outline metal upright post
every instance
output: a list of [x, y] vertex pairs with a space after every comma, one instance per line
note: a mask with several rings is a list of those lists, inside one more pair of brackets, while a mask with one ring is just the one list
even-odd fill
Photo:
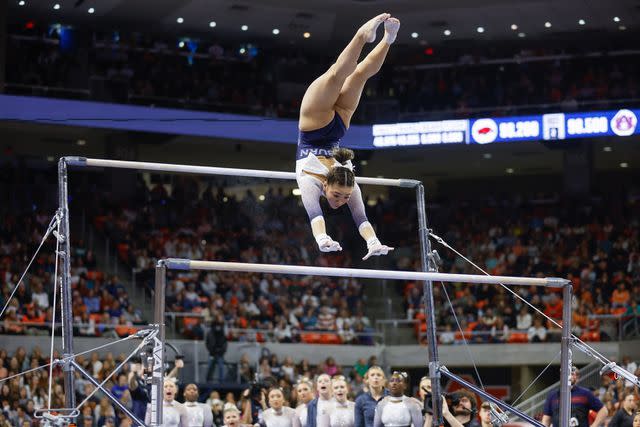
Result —
[[167, 270], [164, 261], [158, 261], [155, 274], [154, 305], [154, 322], [160, 331], [154, 340], [153, 359], [153, 369], [151, 399], [151, 419], [150, 426], [158, 426], [162, 425], [162, 419], [163, 399], [162, 399], [164, 375], [164, 354], [165, 332], [165, 318], [164, 320], [165, 304], [166, 274]]
[[572, 359], [571, 348], [572, 341], [571, 334], [572, 304], [572, 284], [566, 284], [563, 288], [563, 311], [562, 328], [561, 351], [560, 393], [560, 414], [559, 421], [560, 427], [570, 427], [569, 421], [571, 416], [571, 388], [570, 379]]
[[[423, 296], [425, 304], [425, 309], [427, 332], [427, 340], [429, 365], [429, 375], [431, 379], [432, 392], [433, 425], [443, 425], [440, 377], [440, 366], [438, 356], [437, 342], [433, 293], [433, 282], [429, 280], [423, 282]], [[428, 236], [425, 201], [424, 187], [421, 183], [416, 186], [416, 195], [421, 255], [422, 270], [426, 272], [432, 272], [436, 270], [435, 266], [431, 258], [431, 245]]]
[[74, 367], [71, 361], [74, 354], [73, 349], [73, 327], [72, 323], [73, 319], [70, 276], [70, 240], [67, 173], [67, 164], [64, 158], [59, 160], [58, 169], [59, 201], [60, 226], [59, 247], [59, 254], [57, 254], [61, 259], [61, 300], [62, 342], [64, 362], [63, 366], [64, 380], [65, 404], [65, 408], [75, 408]]

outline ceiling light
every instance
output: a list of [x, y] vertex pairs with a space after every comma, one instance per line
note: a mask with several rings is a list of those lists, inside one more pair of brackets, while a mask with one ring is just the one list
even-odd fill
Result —
[[25, 1], [24, 0], [20, 0], [18, 3], [19, 6], [23, 6], [25, 5]]
[[477, 32], [480, 33], [484, 33], [485, 30], [484, 27], [480, 27], [482, 26], [478, 27], [477, 28]]
[[366, 160], [361, 160], [360, 163], [363, 167], [364, 166], [368, 165], [368, 161]]
[[620, 22], [620, 18], [617, 16], [616, 15], [613, 19], [614, 22]]
[[512, 24], [511, 27], [511, 29], [515, 31], [516, 29], [517, 31], [518, 27], [516, 24]]
[[178, 45], [180, 48], [183, 48], [185, 45], [184, 41], [180, 41]]
[[512, 168], [507, 168], [506, 171], [507, 174], [512, 174], [514, 173], [514, 169]]
[[303, 32], [303, 37], [305, 38], [309, 38], [311, 37], [311, 33], [307, 32], [305, 32], [304, 34]]
[[579, 25], [585, 25], [586, 23], [584, 19], [580, 19], [578, 22]]
[[182, 24], [184, 21], [185, 20], [181, 17], [178, 17], [176, 20], [177, 23]]
[[608, 146], [604, 146], [606, 147], [603, 147], [603, 151], [606, 152], [610, 152], [612, 151], [612, 147]]
[[47, 161], [52, 162], [56, 159], [52, 156], [47, 156]]
[[258, 199], [260, 200], [258, 201], [264, 201], [265, 199], [265, 195], [260, 195]]
[[484, 159], [490, 159], [492, 158], [492, 154], [490, 153], [484, 153], [483, 156]]
[[82, 146], [86, 145], [86, 140], [82, 139], [78, 139], [77, 141], [77, 145]]
[[242, 31], [246, 31], [248, 30], [248, 26], [246, 25], [242, 25], [241, 28]]
[[626, 162], [622, 162], [621, 164], [620, 162], [620, 167], [622, 168], [626, 168], [628, 167], [628, 163]]
[[522, 38], [526, 37], [526, 33], [522, 32], [520, 32], [519, 34], [518, 32], [518, 37]]
[[545, 22], [544, 26], [547, 28], [551, 28], [552, 24], [548, 21], [546, 22]]
[[239, 53], [241, 54], [245, 54], [246, 53], [246, 49], [243, 47], [239, 49]]
[[621, 25], [617, 28], [621, 31], [622, 31], [626, 30], [626, 26], [622, 25]]
[[215, 21], [210, 21], [209, 23], [209, 27], [213, 28], [217, 26], [215, 25], [217, 25]]
[[59, 10], [60, 8], [60, 4], [56, 3], [53, 7], [54, 10]]
[[445, 29], [447, 30], [444, 30], [444, 34], [445, 36], [449, 36], [451, 35], [451, 31], [449, 29]]
[[281, 31], [277, 28], [274, 28], [272, 31], [272, 32], [274, 35], [278, 35], [280, 32]]
[[296, 188], [292, 190], [292, 194], [295, 196], [300, 196], [301, 194], [301, 190], [298, 188]]
[[418, 38], [419, 34], [417, 32], [413, 32], [412, 34], [411, 32], [411, 37], [414, 39]]
[[91, 14], [93, 14], [95, 11], [96, 10], [92, 7], [88, 9], [88, 13]]

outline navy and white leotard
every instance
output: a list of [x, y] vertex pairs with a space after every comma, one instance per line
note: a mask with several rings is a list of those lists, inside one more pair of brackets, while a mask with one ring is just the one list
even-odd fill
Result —
[[339, 143], [341, 139], [345, 134], [347, 129], [342, 119], [336, 112], [332, 121], [328, 124], [320, 129], [309, 131], [299, 131], [297, 151], [296, 156], [296, 160], [304, 159], [310, 154], [317, 156], [332, 157], [333, 150], [339, 147]]
[[[298, 144], [296, 156], [296, 175], [302, 198], [303, 204], [311, 221], [319, 217], [322, 218], [322, 210], [320, 204], [320, 197], [324, 195], [322, 181], [315, 176], [304, 173], [305, 171], [324, 176], [329, 170], [318, 161], [317, 156], [332, 158], [334, 149], [339, 147], [339, 142], [346, 132], [347, 128], [339, 114], [335, 113], [331, 122], [320, 129], [309, 131], [299, 131]], [[357, 227], [361, 227], [364, 223], [368, 223], [360, 189], [357, 183], [347, 203]], [[336, 160], [336, 165], [340, 165]]]

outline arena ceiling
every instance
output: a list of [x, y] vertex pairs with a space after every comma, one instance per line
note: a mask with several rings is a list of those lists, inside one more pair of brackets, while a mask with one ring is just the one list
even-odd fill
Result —
[[[282, 42], [308, 43], [315, 46], [330, 41], [341, 41], [350, 37], [359, 24], [378, 13], [388, 11], [403, 21], [400, 42], [408, 44], [435, 44], [444, 40], [479, 40], [518, 39], [518, 34], [523, 33], [528, 38], [571, 36], [589, 43], [595, 33], [607, 32], [617, 34], [621, 31], [636, 31], [640, 20], [640, 0], [634, 0], [353, 0], [45, 0], [9, 0], [10, 20], [34, 18], [104, 27], [114, 26], [176, 35], [194, 33], [211, 34], [216, 37], [247, 39], [275, 38]], [[310, 38], [303, 39], [304, 32], [310, 33]], [[242, 25], [249, 27], [246, 31], [241, 30]], [[277, 35], [272, 34], [274, 29], [280, 30]], [[448, 30], [452, 33], [447, 37], [444, 30]], [[478, 33], [478, 27], [482, 27], [484, 32]], [[514, 30], [510, 27], [514, 24], [518, 27]], [[551, 27], [544, 27], [547, 21]]]

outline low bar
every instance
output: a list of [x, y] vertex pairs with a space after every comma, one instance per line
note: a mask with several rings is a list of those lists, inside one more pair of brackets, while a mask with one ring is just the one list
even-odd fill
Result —
[[[296, 180], [296, 174], [292, 172], [271, 171], [265, 170], [230, 168], [160, 163], [128, 161], [100, 159], [79, 157], [65, 157], [64, 160], [69, 166], [90, 167], [98, 167], [143, 170], [161, 172], [190, 173], [196, 174], [228, 176]], [[409, 179], [397, 179], [362, 177], [356, 177], [356, 181], [360, 184], [413, 188], [420, 183], [420, 181]]]
[[530, 278], [503, 276], [494, 276], [438, 273], [432, 272], [397, 271], [364, 269], [319, 267], [286, 265], [209, 261], [208, 261], [169, 258], [163, 261], [167, 269], [182, 270], [210, 270], [263, 273], [324, 276], [400, 280], [459, 282], [493, 284], [557, 287], [569, 284], [569, 280], [558, 278]]

